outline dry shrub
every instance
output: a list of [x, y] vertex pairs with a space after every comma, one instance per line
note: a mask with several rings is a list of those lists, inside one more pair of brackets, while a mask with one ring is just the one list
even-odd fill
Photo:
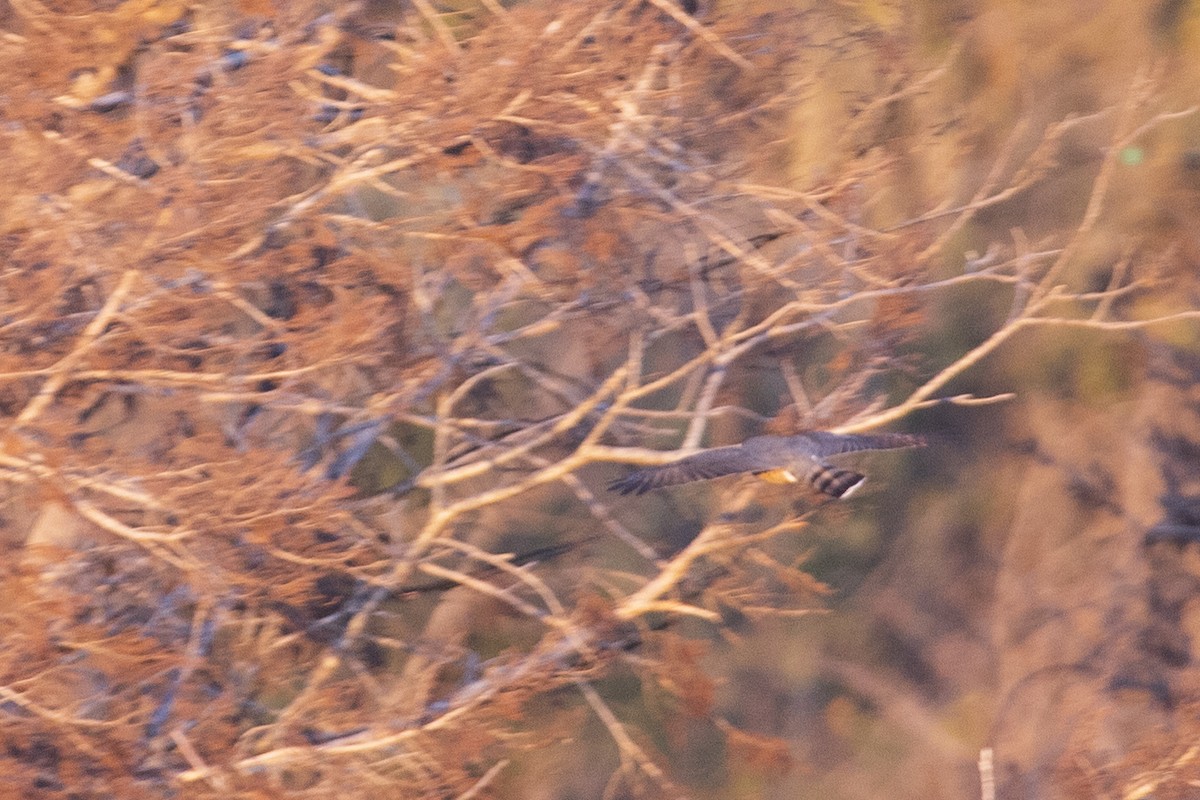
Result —
[[[969, 140], [940, 84], [951, 62], [923, 70], [904, 36], [814, 12], [717, 13], [668, 2], [464, 3], [445, 15], [424, 1], [391, 13], [378, 4], [126, 3], [105, 9], [23, 1], [6, 10], [3, 52], [6, 185], [0, 200], [0, 391], [8, 548], [0, 687], [6, 787], [47, 796], [476, 796], [567, 739], [596, 749], [595, 720], [610, 742], [577, 784], [612, 796], [684, 794], [662, 741], [691, 742], [699, 723], [752, 770], [775, 772], [789, 761], [781, 742], [721, 719], [700, 638], [807, 611], [824, 588], [807, 574], [795, 538], [819, 504], [747, 488], [711, 514], [605, 494], [613, 463], [660, 464], [707, 440], [808, 425], [856, 431], [902, 421], [929, 405], [994, 403], [946, 387], [1019, 332], [1049, 326], [1123, 330], [1196, 316], [1169, 303], [1146, 315], [1129, 305], [1152, 271], [1129, 267], [1089, 292], [1074, 260], [1096, 217], [1044, 248], [1018, 239], [966, 260], [956, 248], [977, 217], [1046, 178], [1073, 130], [1103, 137], [1090, 196], [1098, 214], [1119, 149], [1162, 122], [1149, 87], [1138, 85], [1120, 116], [1055, 124], [999, 153], [995, 167], [959, 198], [932, 178], [909, 196], [902, 188]], [[931, 308], [975, 288], [985, 337], [927, 352]], [[781, 143], [812, 100], [828, 103], [833, 132], [795, 152]], [[995, 296], [1012, 305], [1009, 315], [991, 315]], [[818, 81], [825, 66], [844, 84]]]

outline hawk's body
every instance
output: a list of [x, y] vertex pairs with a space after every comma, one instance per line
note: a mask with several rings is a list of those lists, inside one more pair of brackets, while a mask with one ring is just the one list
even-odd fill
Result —
[[901, 448], [924, 445], [924, 440], [917, 436], [890, 433], [857, 435], [846, 435], [815, 431], [789, 436], [760, 436], [751, 438], [739, 445], [709, 449], [662, 466], [641, 469], [611, 484], [609, 488], [622, 494], [639, 494], [657, 488], [740, 473], [753, 473], [764, 479], [779, 483], [806, 482], [819, 491], [837, 498], [847, 497], [863, 483], [865, 476], [859, 473], [835, 467], [825, 462], [828, 457], [855, 451]]

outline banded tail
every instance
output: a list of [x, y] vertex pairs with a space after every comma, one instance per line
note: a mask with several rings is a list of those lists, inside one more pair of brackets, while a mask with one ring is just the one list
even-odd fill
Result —
[[805, 480], [818, 491], [837, 499], [846, 498], [853, 494], [865, 481], [865, 475], [850, 470], [824, 465], [817, 465], [806, 476]]

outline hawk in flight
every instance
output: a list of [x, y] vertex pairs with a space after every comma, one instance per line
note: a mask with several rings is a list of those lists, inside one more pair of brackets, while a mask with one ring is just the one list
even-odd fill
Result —
[[894, 433], [851, 435], [814, 431], [790, 436], [760, 436], [751, 438], [739, 445], [708, 449], [665, 465], [641, 469], [611, 484], [608, 488], [623, 495], [644, 493], [653, 489], [740, 473], [751, 473], [774, 483], [807, 483], [819, 491], [836, 498], [848, 497], [866, 480], [863, 474], [827, 464], [828, 457], [850, 452], [924, 446], [925, 440], [918, 436]]

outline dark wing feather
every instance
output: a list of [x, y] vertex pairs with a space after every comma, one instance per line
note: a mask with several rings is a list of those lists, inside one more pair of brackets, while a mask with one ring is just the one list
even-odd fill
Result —
[[702, 480], [706, 480], [737, 473], [758, 471], [771, 468], [776, 465], [762, 463], [761, 459], [740, 445], [707, 450], [662, 466], [641, 469], [609, 485], [609, 490], [624, 494], [641, 494], [654, 489]]
[[856, 451], [890, 449], [925, 446], [924, 437], [899, 433], [864, 434], [842, 435], [819, 431], [803, 433], [799, 435], [812, 444], [811, 451], [813, 456], [820, 458]]

